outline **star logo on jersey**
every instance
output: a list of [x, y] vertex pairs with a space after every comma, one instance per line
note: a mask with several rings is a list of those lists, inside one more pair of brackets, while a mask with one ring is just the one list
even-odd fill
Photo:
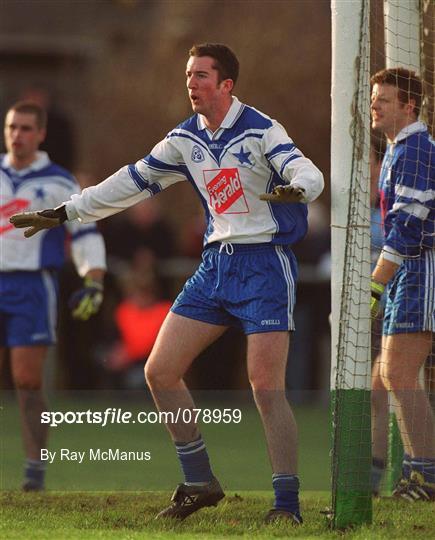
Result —
[[191, 157], [192, 161], [196, 163], [198, 163], [204, 161], [205, 158], [202, 150], [198, 145], [194, 145], [192, 150]]
[[248, 151], [245, 152], [243, 146], [244, 145], [242, 145], [239, 152], [232, 152], [232, 156], [233, 154], [239, 161], [239, 165], [243, 166], [252, 167], [253, 163], [250, 161], [249, 157], [252, 153]]
[[43, 188], [40, 187], [35, 189], [35, 197], [37, 200], [39, 199], [43, 200], [45, 197], [45, 192]]

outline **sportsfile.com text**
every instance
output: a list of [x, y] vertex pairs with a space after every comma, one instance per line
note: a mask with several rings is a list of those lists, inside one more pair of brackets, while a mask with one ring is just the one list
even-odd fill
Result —
[[41, 424], [48, 424], [52, 427], [56, 427], [62, 424], [96, 424], [102, 427], [113, 424], [132, 424], [136, 423], [143, 424], [151, 424], [174, 423], [181, 422], [188, 423], [192, 423], [202, 422], [208, 424], [221, 424], [240, 423], [242, 419], [242, 410], [235, 408], [214, 409], [207, 408], [181, 409], [179, 408], [173, 411], [141, 411], [137, 412], [125, 411], [120, 408], [112, 408], [108, 407], [103, 411], [94, 411], [89, 409], [85, 411], [43, 411], [41, 414]]

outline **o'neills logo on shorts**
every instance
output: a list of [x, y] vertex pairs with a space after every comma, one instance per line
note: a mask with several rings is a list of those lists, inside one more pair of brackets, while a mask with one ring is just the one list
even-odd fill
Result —
[[261, 320], [261, 325], [263, 326], [267, 326], [280, 325], [281, 323], [282, 322], [278, 319], [269, 319], [267, 320]]
[[239, 173], [238, 168], [228, 168], [222, 169], [207, 170], [203, 171], [205, 184], [208, 193], [210, 198], [210, 204], [218, 214], [248, 213], [249, 211]]

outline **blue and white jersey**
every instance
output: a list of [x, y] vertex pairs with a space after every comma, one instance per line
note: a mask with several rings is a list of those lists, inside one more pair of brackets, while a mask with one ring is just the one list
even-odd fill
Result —
[[388, 146], [382, 165], [379, 183], [380, 197], [385, 240], [383, 250], [383, 256], [387, 259], [400, 264], [404, 258], [419, 257], [424, 249], [434, 249], [435, 245], [435, 142], [429, 135], [426, 125], [421, 122], [414, 122], [402, 130]]
[[[305, 236], [307, 228], [307, 209], [305, 203], [313, 201], [322, 191], [324, 186], [323, 175], [298, 149], [280, 124], [253, 108], [243, 104], [234, 96], [232, 104], [220, 127], [213, 133], [207, 128], [201, 115], [195, 114], [169, 133], [164, 140], [158, 143], [146, 157], [133, 164], [124, 167], [100, 184], [84, 190], [81, 195], [74, 195], [65, 208], [70, 219], [78, 218], [84, 222], [89, 222], [109, 216], [180, 181], [190, 181], [201, 200], [206, 214], [207, 222], [204, 245], [214, 242], [292, 244]], [[276, 204], [259, 200], [259, 194], [272, 191], [277, 185], [291, 184], [305, 189], [304, 203]]]
[[45, 152], [38, 152], [36, 160], [26, 169], [16, 170], [11, 166], [7, 154], [0, 155], [0, 272], [19, 271], [36, 271], [44, 269], [58, 269], [63, 265], [65, 256], [64, 246], [66, 233], [71, 233], [72, 257], [80, 275], [84, 276], [91, 268], [105, 269], [105, 249], [103, 240], [95, 225], [82, 225], [77, 222], [65, 222], [64, 226], [40, 232], [28, 239], [24, 237], [22, 230], [16, 229], [9, 222], [10, 215], [20, 212], [34, 211], [55, 207], [79, 191], [79, 186], [71, 174], [51, 161]]

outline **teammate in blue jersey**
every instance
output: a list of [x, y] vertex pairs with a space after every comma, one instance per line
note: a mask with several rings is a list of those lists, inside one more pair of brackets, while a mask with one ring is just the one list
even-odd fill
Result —
[[422, 82], [415, 73], [403, 68], [381, 70], [373, 76], [371, 81], [373, 85], [371, 105], [373, 128], [381, 131], [387, 136], [388, 146], [382, 165], [379, 184], [384, 233], [384, 245], [372, 274], [372, 315], [376, 314], [380, 297], [385, 289], [387, 293], [383, 327], [382, 349], [373, 379], [373, 390], [381, 392], [384, 387], [393, 393], [397, 404], [397, 417], [405, 451], [403, 475], [394, 494], [410, 500], [435, 500], [435, 424], [430, 402], [418, 379], [420, 369], [431, 351], [435, 320], [435, 144], [428, 132], [426, 125], [418, 121], [422, 98]]
[[48, 346], [55, 342], [55, 330], [57, 307], [57, 272], [64, 262], [64, 243], [67, 230], [72, 234], [72, 255], [78, 271], [84, 279], [84, 287], [73, 296], [71, 306], [76, 318], [85, 319], [97, 311], [102, 299], [102, 283], [105, 267], [105, 252], [103, 240], [94, 225], [81, 225], [77, 222], [66, 223], [63, 227], [50, 231], [26, 241], [9, 222], [10, 216], [20, 210], [36, 210], [62, 202], [65, 198], [79, 191], [77, 183], [70, 173], [51, 162], [47, 154], [38, 150], [46, 134], [46, 112], [37, 105], [30, 102], [18, 102], [9, 109], [5, 119], [4, 134], [7, 153], [0, 157], [0, 366], [8, 356], [19, 403], [26, 462], [23, 488], [26, 492], [44, 489], [45, 464], [41, 459], [41, 449], [47, 447], [47, 428], [40, 421], [41, 412], [48, 409], [42, 391], [43, 368]]
[[[186, 70], [186, 80], [188, 95], [195, 114], [172, 131], [145, 158], [123, 168], [100, 184], [74, 196], [61, 207], [43, 212], [15, 216], [12, 220], [17, 227], [28, 227], [27, 236], [67, 220], [78, 219], [89, 222], [109, 216], [180, 181], [189, 181], [202, 201], [207, 220], [202, 263], [177, 298], [162, 327], [145, 369], [146, 379], [159, 410], [175, 412], [196, 407], [182, 378], [195, 358], [231, 326], [239, 327], [247, 336], [247, 368], [256, 403], [263, 423], [273, 472], [274, 507], [267, 515], [267, 520], [286, 519], [295, 524], [302, 523], [298, 501], [299, 480], [297, 474], [297, 431], [294, 418], [285, 394], [285, 370], [289, 345], [289, 331], [294, 330], [293, 317], [297, 275], [296, 262], [289, 245], [304, 237], [307, 227], [307, 203], [315, 199], [323, 189], [323, 175], [297, 148], [282, 126], [257, 110], [242, 103], [232, 93], [238, 76], [239, 62], [227, 45], [203, 44], [191, 48]], [[224, 494], [211, 469], [205, 445], [196, 423], [167, 423], [186, 481], [177, 487], [170, 506], [158, 516], [182, 519], [203, 507], [217, 504]]]

